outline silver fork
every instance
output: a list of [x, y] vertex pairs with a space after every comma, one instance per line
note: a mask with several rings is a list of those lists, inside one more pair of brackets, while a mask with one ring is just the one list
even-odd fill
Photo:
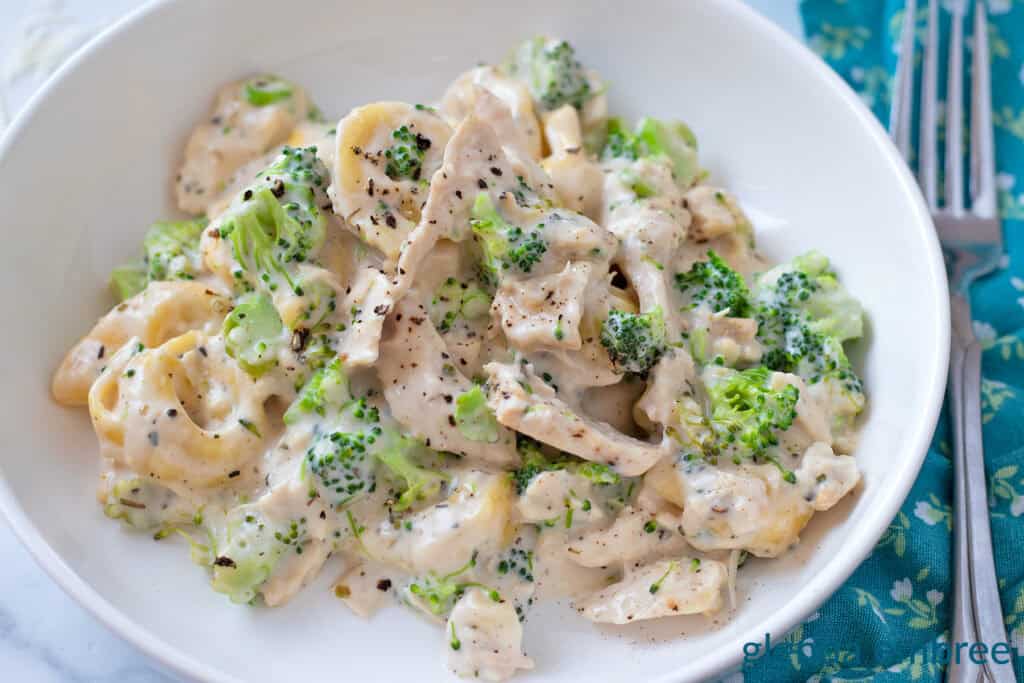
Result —
[[[1003, 251], [1001, 227], [996, 210], [989, 51], [986, 10], [983, 0], [975, 0], [970, 131], [970, 208], [965, 208], [963, 192], [962, 128], [963, 68], [963, 7], [953, 9], [951, 20], [947, 79], [945, 184], [944, 203], [940, 208], [937, 187], [936, 129], [939, 13], [937, 0], [928, 0], [928, 20], [922, 69], [919, 128], [918, 180], [931, 211], [943, 248], [950, 283], [952, 332], [949, 397], [952, 410], [955, 490], [954, 503], [955, 535], [953, 622], [948, 681], [961, 683], [1017, 681], [1011, 664], [995, 664], [986, 656], [982, 664], [975, 663], [966, 651], [956, 651], [956, 643], [1007, 643], [993, 556], [988, 509], [980, 413], [980, 345], [974, 335], [968, 294], [971, 283], [996, 269]], [[916, 0], [907, 1], [890, 127], [890, 134], [909, 162], [913, 85]]]

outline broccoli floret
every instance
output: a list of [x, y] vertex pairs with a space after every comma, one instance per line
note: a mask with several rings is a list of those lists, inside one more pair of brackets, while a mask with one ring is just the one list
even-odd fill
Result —
[[207, 223], [205, 217], [192, 220], [170, 222], [164, 221], [155, 223], [148, 229], [143, 242], [144, 252], [143, 262], [117, 267], [111, 274], [110, 283], [111, 289], [120, 302], [144, 290], [149, 282], [176, 279], [191, 280], [198, 276], [203, 268], [199, 245], [201, 234]]
[[473, 284], [461, 282], [450, 276], [437, 291], [431, 301], [430, 314], [431, 320], [439, 332], [443, 334], [452, 329], [458, 319], [472, 320], [481, 318], [487, 315], [491, 304], [491, 297], [481, 289]]
[[316, 371], [303, 387], [298, 396], [285, 413], [284, 422], [289, 425], [294, 424], [305, 414], [315, 413], [321, 417], [325, 416], [328, 408], [339, 411], [352, 400], [348, 380], [342, 368], [340, 359], [336, 358], [332, 362]]
[[265, 74], [250, 79], [243, 84], [243, 93], [247, 102], [253, 106], [262, 107], [290, 98], [294, 94], [295, 86], [289, 82], [269, 74]]
[[144, 264], [131, 264], [115, 268], [111, 273], [109, 284], [111, 290], [118, 302], [131, 298], [145, 289], [149, 281]]
[[392, 478], [399, 482], [402, 492], [393, 510], [400, 512], [410, 508], [414, 503], [432, 498], [438, 495], [449, 478], [446, 474], [428, 469], [417, 463], [418, 454], [426, 449], [416, 440], [402, 436], [392, 435], [387, 440], [387, 444], [375, 454], [377, 458], [388, 470]]
[[632, 160], [643, 158], [662, 159], [670, 164], [674, 180], [679, 186], [686, 188], [693, 184], [700, 172], [697, 153], [697, 141], [691, 129], [680, 121], [667, 121], [646, 117], [638, 122], [635, 131], [630, 131], [621, 118], [608, 119], [605, 142], [600, 157], [605, 160], [618, 158]]
[[414, 133], [407, 126], [403, 125], [392, 132], [394, 144], [384, 151], [386, 160], [385, 171], [386, 175], [393, 180], [409, 179], [415, 181], [421, 179], [422, 167], [426, 152], [431, 146], [431, 140], [418, 132]]
[[252, 377], [258, 378], [277, 363], [277, 354], [284, 344], [284, 326], [271, 300], [264, 294], [252, 293], [241, 296], [232, 310], [224, 320], [222, 332], [225, 342], [226, 351], [229, 356], [236, 359], [240, 366]]
[[199, 246], [201, 234], [207, 223], [205, 219], [171, 222], [157, 222], [148, 230], [143, 243], [145, 252], [145, 260], [149, 280], [194, 279], [199, 273], [202, 267]]
[[607, 120], [607, 135], [601, 155], [603, 159], [618, 158], [635, 160], [642, 154], [639, 148], [639, 141], [621, 118], [613, 117]]
[[329, 204], [326, 194], [328, 175], [325, 167], [316, 157], [316, 147], [300, 149], [285, 147], [275, 161], [257, 176], [257, 181], [241, 192], [219, 222], [218, 235], [231, 241], [235, 261], [241, 266], [234, 273], [237, 283], [243, 290], [264, 289], [275, 292], [281, 279], [300, 296], [304, 293], [293, 278], [292, 264], [313, 260], [322, 245], [326, 234], [327, 219], [323, 211]]
[[254, 600], [260, 587], [270, 578], [278, 564], [288, 552], [302, 554], [304, 545], [309, 541], [305, 517], [283, 522], [274, 521], [261, 512], [255, 504], [246, 504], [230, 511], [225, 524], [224, 538], [216, 543], [212, 561], [213, 574], [212, 587], [218, 592], [228, 595], [232, 602], [241, 604], [250, 603]]
[[476, 566], [477, 554], [475, 550], [466, 564], [452, 572], [440, 576], [432, 572], [413, 581], [407, 588], [407, 595], [415, 605], [436, 616], [443, 616], [449, 613], [468, 588], [478, 587], [486, 591], [491, 599], [497, 602], [501, 602], [501, 595], [491, 587], [472, 581], [459, 581], [461, 577]]
[[576, 57], [573, 47], [568, 42], [537, 37], [524, 42], [502, 67], [505, 72], [526, 82], [533, 96], [543, 111], [552, 111], [566, 104], [581, 110], [586, 102], [596, 94], [584, 69]]
[[763, 364], [774, 370], [796, 373], [812, 384], [821, 381], [837, 381], [842, 391], [852, 402], [857, 412], [863, 404], [863, 389], [844, 352], [842, 343], [863, 335], [863, 308], [839, 283], [826, 258], [818, 252], [811, 252], [761, 274], [755, 283], [754, 303], [759, 324], [758, 338], [764, 349]]
[[600, 340], [614, 364], [627, 371], [637, 373], [645, 373], [658, 362], [666, 347], [666, 330], [662, 311], [658, 307], [644, 314], [629, 313], [614, 309], [610, 311], [601, 328]]
[[333, 508], [342, 509], [360, 495], [373, 490], [375, 483], [375, 461], [372, 454], [375, 445], [382, 436], [382, 427], [375, 425], [361, 431], [333, 431], [321, 433], [306, 455], [305, 464], [306, 471], [313, 477], [314, 488], [310, 489], [310, 498], [319, 495]]
[[588, 479], [595, 485], [604, 486], [621, 483], [620, 475], [604, 464], [585, 461], [565, 453], [560, 453], [554, 457], [548, 457], [542, 450], [542, 445], [535, 440], [522, 434], [517, 434], [517, 449], [522, 459], [520, 467], [511, 473], [512, 480], [519, 495], [524, 493], [533, 479], [542, 472], [549, 471], [566, 470]]
[[694, 307], [706, 302], [714, 313], [727, 312], [728, 316], [741, 318], [752, 316], [750, 293], [742, 276], [734, 270], [712, 250], [708, 250], [708, 260], [695, 262], [688, 272], [675, 274], [675, 283], [680, 292], [687, 296]]
[[103, 511], [108, 518], [121, 520], [126, 525], [135, 529], [144, 530], [153, 529], [162, 525], [187, 523], [187, 517], [182, 512], [181, 504], [182, 500], [171, 490], [150, 480], [134, 477], [113, 482], [106, 494]]
[[471, 215], [471, 228], [481, 245], [483, 253], [482, 274], [489, 284], [496, 285], [500, 279], [502, 271], [513, 268], [524, 273], [529, 273], [537, 262], [540, 261], [547, 249], [547, 244], [541, 233], [544, 224], [539, 225], [527, 234], [523, 229], [507, 222], [494, 205], [488, 193], [482, 192], [476, 196]]
[[[770, 383], [771, 371], [762, 366], [733, 373], [706, 387], [710, 406], [710, 425], [718, 441], [720, 452], [731, 452], [734, 460], [765, 458], [777, 462], [768, 452], [769, 448], [778, 444], [778, 434], [791, 426], [796, 417], [796, 405], [799, 398], [799, 390], [794, 385], [787, 385], [780, 390], [771, 389]], [[784, 478], [792, 483], [793, 475], [787, 471]]]
[[454, 417], [457, 428], [463, 436], [470, 440], [491, 443], [497, 442], [499, 437], [499, 425], [493, 413], [487, 405], [487, 397], [478, 384], [471, 389], [458, 395], [455, 400], [455, 410]]

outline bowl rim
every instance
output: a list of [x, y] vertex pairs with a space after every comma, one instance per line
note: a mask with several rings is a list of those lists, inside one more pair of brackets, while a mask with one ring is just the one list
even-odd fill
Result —
[[[741, 0], [712, 0], [716, 10], [729, 19], [763, 37], [812, 74], [855, 115], [897, 178], [901, 192], [910, 197], [914, 229], [924, 248], [917, 256], [926, 262], [938, 312], [933, 325], [937, 351], [923, 388], [926, 400], [907, 441], [906, 453], [911, 460], [898, 477], [887, 480], [883, 497], [861, 524], [872, 531], [859, 534], [840, 556], [832, 559], [786, 606], [743, 635], [747, 642], [760, 642], [767, 633], [777, 641], [828, 599], [867, 557], [903, 503], [919, 473], [941, 411], [947, 377], [950, 334], [948, 285], [940, 245], [927, 207], [912, 174], [878, 120], [845, 81], [813, 51]], [[79, 576], [45, 540], [22, 508], [0, 465], [0, 509], [18, 540], [25, 546], [35, 561], [62, 589], [108, 629], [149, 657], [158, 667], [189, 679], [225, 683], [232, 683], [238, 679], [164, 641], [126, 615]], [[94, 36], [65, 61], [31, 97], [0, 137], [0, 159], [39, 109], [45, 106], [52, 92], [90, 56], [123, 33], [181, 0], [148, 0]], [[737, 668], [744, 656], [741, 647], [732, 652], [722, 647], [653, 679], [658, 683], [705, 679]]]

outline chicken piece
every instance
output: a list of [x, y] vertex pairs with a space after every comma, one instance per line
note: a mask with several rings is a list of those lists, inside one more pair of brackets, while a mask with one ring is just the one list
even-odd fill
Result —
[[780, 435], [780, 445], [790, 453], [797, 454], [804, 452], [812, 443], [821, 442], [831, 445], [831, 436], [827, 416], [823, 407], [814, 395], [810, 394], [804, 381], [799, 376], [787, 373], [773, 372], [769, 380], [772, 390], [779, 391], [788, 385], [795, 386], [799, 392], [799, 398], [796, 405], [796, 417], [792, 426]]
[[581, 348], [580, 324], [583, 313], [583, 299], [593, 268], [591, 264], [585, 262], [573, 263], [569, 262], [560, 273], [530, 278], [504, 278], [495, 296], [493, 305], [505, 337], [513, 347], [521, 351], [533, 351], [544, 348], [562, 348], [576, 350]]
[[470, 215], [477, 194], [486, 188], [497, 205], [505, 194], [531, 205], [541, 206], [552, 199], [551, 182], [538, 165], [517, 163], [506, 154], [497, 135], [486, 119], [475, 113], [466, 117], [456, 130], [444, 151], [443, 165], [432, 178], [430, 191], [419, 222], [402, 247], [398, 268], [398, 288], [396, 296], [402, 295], [415, 279], [424, 259], [432, 250], [439, 238], [460, 242], [470, 237]]
[[855, 488], [860, 480], [860, 473], [855, 459], [848, 455], [836, 455], [826, 443], [814, 443], [804, 454], [799, 467], [794, 473], [803, 492], [803, 497], [818, 511], [828, 510]]
[[440, 166], [452, 131], [443, 119], [431, 110], [399, 102], [379, 102], [355, 108], [337, 124], [336, 154], [329, 194], [333, 200], [333, 208], [365, 243], [381, 251], [384, 255], [386, 269], [391, 270], [397, 262], [403, 242], [419, 221], [424, 199], [421, 180], [431, 178]]
[[493, 66], [481, 66], [461, 74], [449, 87], [441, 100], [440, 111], [454, 128], [477, 108], [480, 89], [485, 90], [503, 103], [515, 125], [500, 132], [502, 140], [515, 140], [515, 144], [528, 153], [531, 158], [540, 159], [542, 144], [540, 130], [529, 89], [520, 81], [506, 76]]
[[609, 425], [579, 415], [557, 397], [553, 389], [533, 375], [529, 367], [492, 362], [483, 367], [489, 378], [489, 404], [499, 423], [533, 438], [585, 459], [609, 465], [625, 476], [640, 476], [667, 453], [666, 445], [644, 442], [618, 432]]
[[391, 586], [398, 583], [399, 573], [394, 568], [370, 559], [363, 559], [346, 570], [334, 584], [334, 593], [358, 616], [368, 618], [378, 611], [391, 597]]
[[578, 111], [570, 104], [544, 115], [544, 131], [551, 155], [542, 161], [542, 166], [551, 178], [562, 206], [580, 212], [596, 221], [601, 211], [603, 174], [599, 166], [590, 159], [584, 150]]
[[712, 315], [709, 320], [708, 329], [708, 357], [713, 358], [721, 355], [726, 365], [731, 366], [739, 364], [757, 364], [761, 359], [763, 350], [760, 343], [756, 338], [758, 327], [757, 321], [753, 319]]
[[454, 481], [451, 493], [443, 502], [427, 507], [407, 517], [409, 528], [397, 528], [387, 519], [365, 531], [361, 537], [364, 548], [377, 560], [403, 567], [409, 574], [420, 575], [432, 572], [440, 576], [462, 569], [475, 553], [483, 555], [501, 550], [507, 545], [511, 531], [512, 491], [507, 475], [470, 470], [464, 472]]
[[488, 681], [504, 681], [513, 676], [517, 671], [533, 669], [534, 662], [522, 652], [522, 626], [514, 607], [509, 601], [492, 601], [487, 591], [474, 587], [468, 590], [456, 604], [445, 626], [449, 669], [463, 678], [478, 678]]
[[[232, 177], [243, 165], [258, 159], [287, 139], [296, 125], [306, 117], [308, 106], [307, 96], [301, 88], [270, 76], [258, 76], [247, 80], [230, 83], [219, 91], [209, 118], [194, 128], [185, 147], [184, 160], [176, 179], [175, 186], [178, 208], [192, 214], [202, 214], [228, 187]], [[260, 105], [260, 97], [252, 98], [252, 92], [270, 84], [280, 86], [276, 93], [285, 95]]]
[[68, 351], [52, 380], [52, 392], [56, 402], [69, 406], [79, 406], [87, 403], [90, 388], [110, 359], [129, 339], [136, 337], [146, 347], [157, 347], [172, 338], [194, 329], [211, 334], [218, 330], [231, 306], [230, 300], [201, 283], [193, 281], [156, 281], [149, 284], [145, 290], [118, 305], [97, 322], [91, 331]]
[[537, 586], [537, 597], [544, 599], [583, 596], [606, 586], [615, 578], [616, 569], [584, 567], [574, 561], [568, 550], [568, 539], [563, 530], [556, 528], [545, 528], [540, 535], [534, 550], [533, 563], [534, 568], [533, 573]]
[[660, 519], [654, 515], [627, 505], [609, 527], [580, 534], [571, 539], [567, 550], [574, 562], [586, 567], [620, 567], [669, 556], [676, 556], [688, 548], [687, 544], [679, 529], [679, 520], [663, 514]]
[[430, 320], [426, 308], [418, 301], [421, 295], [414, 291], [395, 306], [394, 313], [388, 320], [377, 366], [384, 393], [393, 415], [410, 433], [425, 441], [429, 448], [457, 453], [496, 467], [513, 467], [519, 462], [514, 435], [509, 429], [499, 427], [498, 442], [474, 441], [463, 435], [455, 424], [455, 398], [475, 386], [455, 366], [451, 355]]
[[690, 230], [690, 238], [697, 242], [706, 242], [730, 233], [750, 234], [752, 230], [750, 222], [732, 195], [721, 188], [707, 185], [698, 185], [688, 190], [684, 195], [687, 207], [692, 215]]
[[803, 498], [801, 487], [784, 481], [778, 468], [773, 465], [743, 465], [728, 469], [712, 466], [700, 461], [684, 462], [675, 465], [679, 498], [682, 502], [684, 531], [690, 544], [701, 551], [743, 549], [759, 557], [776, 557], [798, 541], [800, 533], [813, 514], [813, 507]]
[[568, 510], [572, 510], [571, 522], [566, 522], [573, 528], [583, 528], [599, 525], [605, 522], [607, 514], [601, 506], [589, 502], [597, 499], [593, 491], [593, 484], [586, 478], [565, 470], [553, 470], [539, 473], [533, 478], [516, 503], [516, 508], [522, 520], [532, 523], [541, 523], [565, 516]]
[[663, 560], [630, 572], [620, 581], [576, 603], [576, 610], [592, 621], [602, 623], [625, 624], [641, 620], [687, 614], [710, 614], [719, 610], [723, 602], [723, 588], [727, 581], [727, 568], [719, 561], [682, 557], [674, 560]]
[[696, 392], [697, 377], [693, 359], [683, 347], [668, 350], [650, 372], [647, 388], [634, 407], [634, 415], [638, 422], [650, 431], [656, 426], [668, 426], [674, 421], [675, 403], [682, 396], [694, 396]]

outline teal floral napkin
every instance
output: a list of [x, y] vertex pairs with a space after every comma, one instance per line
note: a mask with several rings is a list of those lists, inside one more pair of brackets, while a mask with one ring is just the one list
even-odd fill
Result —
[[[920, 475], [904, 505], [868, 559], [820, 609], [762, 657], [746, 662], [739, 675], [748, 681], [941, 681], [945, 672], [944, 655], [950, 639], [952, 483], [947, 417], [942, 418]], [[1000, 658], [1013, 660], [1018, 678], [1024, 679], [1024, 419], [1024, 41], [1024, 0], [990, 0], [988, 4], [1000, 207], [1004, 223], [1007, 254], [1001, 269], [974, 287], [972, 296], [975, 332], [984, 343], [982, 405], [990, 503], [998, 575], [1011, 651]], [[905, 17], [903, 0], [803, 0], [801, 10], [808, 44], [852, 86], [883, 123], [887, 122], [900, 33]], [[915, 21], [919, 42], [924, 37], [928, 1], [919, 0]], [[943, 139], [945, 121], [940, 121], [939, 138]]]

